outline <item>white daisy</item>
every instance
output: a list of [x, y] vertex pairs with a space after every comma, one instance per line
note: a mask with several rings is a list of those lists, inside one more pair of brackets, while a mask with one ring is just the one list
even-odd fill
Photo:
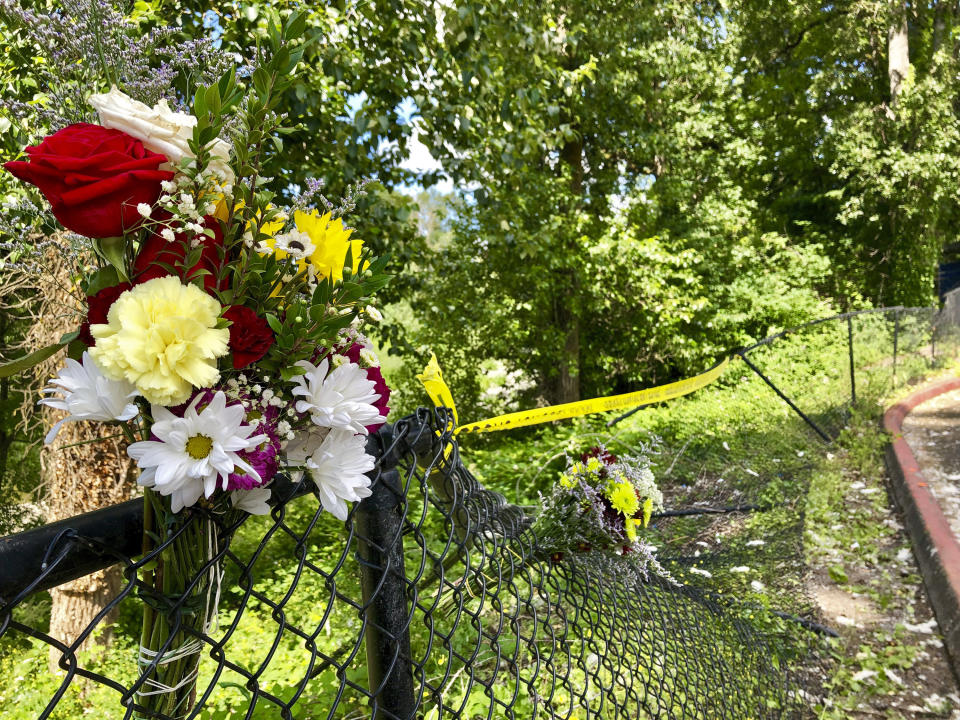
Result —
[[298, 413], [310, 413], [314, 424], [321, 427], [349, 429], [354, 433], [367, 434], [365, 426], [383, 423], [385, 419], [374, 404], [381, 397], [374, 391], [375, 383], [367, 378], [366, 372], [355, 363], [345, 363], [328, 372], [328, 360], [324, 358], [318, 367], [307, 361], [301, 361], [296, 364], [306, 369], [306, 374], [295, 378], [297, 385], [292, 391], [294, 395], [303, 397], [294, 405]]
[[264, 515], [269, 514], [270, 508], [268, 503], [271, 493], [269, 487], [259, 487], [247, 490], [236, 490], [231, 492], [230, 497], [231, 503], [234, 508], [245, 511], [251, 515]]
[[139, 414], [139, 408], [132, 401], [139, 393], [131, 382], [124, 380], [116, 381], [105, 377], [88, 354], [84, 352], [82, 356], [82, 364], [72, 359], [67, 359], [66, 365], [42, 392], [47, 393], [58, 393], [63, 397], [51, 397], [40, 400], [39, 404], [68, 412], [68, 416], [55, 424], [44, 439], [46, 444], [52, 443], [64, 422], [82, 420], [106, 422], [130, 420]]
[[275, 235], [275, 251], [283, 251], [296, 260], [305, 259], [309, 257], [315, 252], [316, 248], [309, 235], [296, 229], [293, 229], [286, 233]]
[[374, 458], [365, 452], [365, 437], [343, 429], [332, 429], [306, 459], [304, 465], [317, 486], [320, 501], [326, 510], [342, 521], [347, 520], [348, 508], [345, 501], [358, 501], [370, 495], [371, 480], [366, 474], [374, 469], [375, 463]]
[[262, 480], [257, 471], [238, 455], [240, 451], [253, 449], [270, 438], [263, 434], [250, 437], [256, 426], [244, 424], [246, 411], [238, 402], [227, 407], [225, 393], [217, 391], [208, 406], [198, 413], [196, 408], [203, 395], [197, 395], [187, 408], [183, 417], [178, 417], [162, 406], [152, 404], [152, 434], [159, 439], [132, 443], [127, 451], [143, 471], [138, 482], [145, 487], [155, 487], [160, 494], [171, 496], [171, 510], [176, 512], [195, 503], [201, 495], [210, 497], [219, 485], [225, 490], [230, 473], [242, 472], [258, 481]]

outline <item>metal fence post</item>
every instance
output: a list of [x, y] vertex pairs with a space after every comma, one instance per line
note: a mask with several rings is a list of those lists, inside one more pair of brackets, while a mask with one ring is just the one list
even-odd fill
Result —
[[[414, 691], [409, 629], [410, 615], [408, 611], [402, 535], [402, 508], [404, 499], [399, 473], [393, 468], [373, 471], [372, 495], [360, 503], [354, 515], [354, 521], [358, 537], [369, 688], [374, 706], [374, 720], [413, 719], [417, 708]], [[389, 437], [382, 434], [374, 440], [389, 446]], [[381, 452], [379, 456], [383, 465], [387, 460]]]
[[936, 342], [937, 322], [936, 315], [935, 313], [931, 322], [931, 366], [935, 366], [936, 358]]
[[851, 405], [856, 405], [855, 373], [854, 353], [853, 340], [852, 317], [848, 314], [847, 318], [848, 340], [849, 362], [851, 389]]
[[899, 309], [894, 311], [894, 330], [893, 347], [892, 370], [892, 383], [895, 388], [896, 385], [896, 375], [898, 348], [899, 326]]

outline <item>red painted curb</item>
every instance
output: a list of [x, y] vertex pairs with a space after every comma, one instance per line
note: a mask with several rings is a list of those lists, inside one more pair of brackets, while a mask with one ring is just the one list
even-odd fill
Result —
[[911, 538], [914, 552], [955, 673], [960, 679], [960, 545], [940, 507], [919, 470], [918, 461], [902, 434], [902, 424], [908, 413], [922, 403], [944, 393], [960, 389], [960, 376], [933, 383], [886, 410], [883, 420], [884, 427], [892, 436], [887, 451], [887, 462], [893, 494], [903, 513], [906, 526]]

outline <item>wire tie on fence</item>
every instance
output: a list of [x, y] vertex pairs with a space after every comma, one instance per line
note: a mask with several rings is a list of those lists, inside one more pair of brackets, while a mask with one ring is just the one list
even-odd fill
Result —
[[65, 539], [74, 539], [76, 536], [76, 530], [73, 528], [66, 528], [56, 535], [52, 542], [48, 545], [41, 564], [41, 571], [45, 571], [48, 567], [51, 555], [54, 549]]

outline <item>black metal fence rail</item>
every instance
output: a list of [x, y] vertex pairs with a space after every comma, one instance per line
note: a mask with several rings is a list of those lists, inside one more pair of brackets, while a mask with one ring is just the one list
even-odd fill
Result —
[[[345, 525], [323, 512], [309, 481], [276, 480], [270, 517], [251, 517], [231, 525], [207, 515], [216, 528], [215, 562], [222, 566], [218, 623], [204, 632], [190, 631], [204, 649], [191, 717], [228, 718], [458, 719], [496, 718], [782, 718], [810, 716], [823, 688], [822, 636], [830, 631], [807, 617], [745, 605], [640, 569], [632, 558], [587, 552], [551, 557], [539, 549], [526, 512], [481, 485], [462, 463], [443, 410], [421, 410], [370, 437], [368, 448], [378, 459], [370, 497], [354, 506]], [[143, 503], [138, 500], [0, 539], [0, 675], [6, 684], [29, 663], [31, 693], [2, 692], [0, 716], [18, 718], [137, 717], [150, 715], [138, 701], [146, 678], [136, 661], [139, 614], [143, 602], [163, 602], [175, 625], [193, 610], [187, 597], [154, 597], [140, 577], [159, 551], [142, 555]], [[933, 357], [950, 331], [938, 326], [934, 311], [897, 308], [875, 313], [848, 314], [787, 333], [806, 342], [845, 346], [848, 351], [825, 353], [822, 366], [800, 369], [774, 363], [773, 340], [740, 351], [747, 364], [823, 438], [836, 437], [859, 393]], [[122, 569], [122, 587], [77, 639], [51, 637], [45, 623], [46, 589], [110, 566]], [[672, 508], [661, 517], [753, 511], [760, 505], [718, 500], [706, 507]], [[107, 625], [114, 628], [112, 644], [97, 642]], [[809, 392], [820, 381], [832, 383], [830, 394]], [[198, 523], [208, 511], [194, 509]], [[57, 671], [47, 669], [48, 652]]]

